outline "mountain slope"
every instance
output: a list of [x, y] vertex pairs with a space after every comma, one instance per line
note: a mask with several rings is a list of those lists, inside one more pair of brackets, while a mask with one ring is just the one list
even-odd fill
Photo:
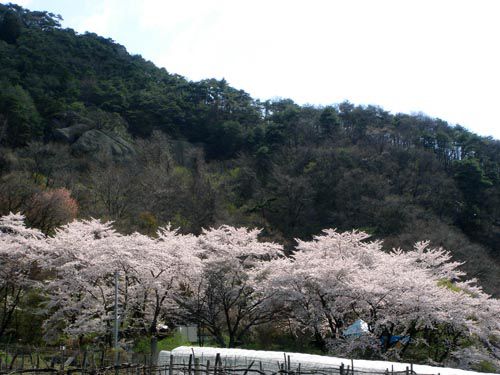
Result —
[[39, 192], [63, 187], [71, 191], [79, 204], [81, 217], [93, 216], [113, 219], [123, 231], [150, 231], [169, 222], [193, 233], [222, 223], [263, 227], [267, 237], [289, 244], [296, 238], [307, 238], [327, 227], [344, 229], [361, 228], [379, 238], [386, 238], [386, 247], [401, 246], [408, 248], [416, 240], [428, 239], [451, 250], [471, 275], [479, 277], [488, 291], [498, 295], [500, 287], [500, 142], [422, 115], [391, 114], [376, 106], [355, 106], [348, 102], [326, 107], [300, 106], [288, 99], [261, 102], [222, 81], [209, 79], [195, 83], [156, 67], [139, 56], [129, 55], [123, 46], [94, 34], [79, 35], [72, 30], [60, 28], [58, 17], [45, 12], [31, 12], [16, 5], [0, 5], [0, 214], [13, 210], [32, 211], [33, 197]]

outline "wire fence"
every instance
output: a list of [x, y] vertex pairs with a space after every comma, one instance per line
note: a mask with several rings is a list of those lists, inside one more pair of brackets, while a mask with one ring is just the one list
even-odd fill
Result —
[[[170, 354], [170, 358], [165, 367], [170, 371], [162, 375], [176, 375], [178, 374], [187, 375], [248, 375], [252, 374], [259, 375], [311, 375], [315, 374], [322, 375], [409, 375], [420, 375], [413, 371], [413, 365], [408, 366], [404, 371], [396, 371], [388, 368], [383, 371], [377, 370], [355, 369], [352, 360], [351, 364], [336, 366], [321, 366], [317, 364], [310, 364], [294, 363], [290, 360], [290, 356], [284, 355], [283, 361], [270, 362], [253, 359], [245, 359], [245, 363], [241, 363], [241, 359], [226, 357], [224, 358], [219, 354], [209, 359], [204, 359], [203, 356], [197, 358], [193, 354], [188, 357], [176, 357]], [[424, 374], [427, 375], [440, 375], [438, 374]]]
[[[73, 372], [77, 369], [83, 373], [92, 372], [98, 369], [114, 366], [116, 359], [113, 351], [97, 348], [79, 349], [75, 349], [63, 347], [55, 348], [51, 347], [41, 348], [17, 345], [0, 345], [0, 374], [13, 373], [18, 372], [22, 373], [37, 372]], [[119, 351], [117, 358], [120, 366], [131, 367], [133, 363], [135, 366], [150, 367], [156, 364], [155, 360], [149, 353], [137, 353], [130, 351]]]
[[403, 375], [416, 374], [415, 372], [407, 371], [392, 371], [379, 372], [365, 371], [341, 367], [333, 368], [309, 369], [305, 370], [295, 369], [294, 370], [282, 369], [273, 372], [261, 370], [257, 368], [233, 367], [222, 367], [210, 366], [210, 364], [196, 364], [196, 361], [192, 367], [181, 364], [176, 364], [164, 366], [150, 366], [135, 364], [121, 364], [117, 366], [109, 366], [95, 369], [73, 368], [67, 368], [63, 370], [59, 368], [41, 368], [15, 369], [0, 372], [0, 374], [11, 375], [17, 374], [40, 375], [48, 373], [58, 375], [104, 375], [108, 374], [121, 375], [252, 375], [332, 375], [336, 374], [343, 375], [379, 375], [386, 374]]
[[0, 375], [22, 374], [33, 375], [53, 374], [60, 375], [103, 375], [107, 374], [124, 375], [317, 375], [439, 375], [438, 373], [430, 374], [423, 374], [415, 372], [412, 365], [408, 366], [404, 371], [395, 371], [390, 367], [383, 371], [354, 368], [354, 363], [326, 367], [310, 364], [292, 363], [289, 356], [284, 355], [283, 361], [270, 362], [253, 359], [247, 359], [242, 363], [241, 359], [223, 358], [219, 353], [215, 357], [197, 357], [193, 354], [188, 357], [175, 357], [171, 354], [167, 361], [157, 361], [156, 355], [120, 352], [116, 359], [113, 352], [102, 350], [67, 350], [63, 347], [59, 348], [42, 349], [23, 347], [0, 348]]

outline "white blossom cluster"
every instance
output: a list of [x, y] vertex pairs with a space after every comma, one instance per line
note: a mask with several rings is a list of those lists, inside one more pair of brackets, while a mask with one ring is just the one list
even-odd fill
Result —
[[[45, 296], [45, 331], [48, 339], [62, 333], [73, 337], [96, 336], [109, 338], [113, 324], [115, 272], [119, 273], [119, 305], [121, 337], [155, 333], [159, 324], [190, 321], [204, 327], [220, 345], [235, 346], [257, 325], [269, 323], [285, 325], [298, 334], [309, 334], [337, 351], [351, 352], [361, 348], [397, 356], [410, 345], [445, 337], [443, 358], [451, 356], [462, 337], [472, 337], [497, 357], [495, 342], [500, 336], [500, 305], [459, 270], [460, 263], [452, 261], [450, 253], [440, 248], [431, 248], [427, 242], [418, 242], [411, 251], [383, 251], [381, 241], [369, 241], [367, 233], [355, 231], [342, 233], [330, 229], [308, 241], [299, 240], [291, 256], [285, 256], [281, 245], [258, 240], [260, 231], [226, 226], [205, 230], [198, 236], [181, 234], [170, 227], [161, 228], [154, 237], [138, 234], [123, 235], [112, 229], [112, 224], [93, 219], [75, 221], [57, 230], [53, 236], [47, 237], [37, 230], [27, 228], [21, 215], [11, 214], [0, 218], [0, 289], [6, 293], [3, 315], [7, 315], [28, 289], [36, 289]], [[348, 341], [341, 333], [358, 318], [367, 323], [368, 333]], [[402, 345], [390, 345], [393, 336], [406, 337]]]

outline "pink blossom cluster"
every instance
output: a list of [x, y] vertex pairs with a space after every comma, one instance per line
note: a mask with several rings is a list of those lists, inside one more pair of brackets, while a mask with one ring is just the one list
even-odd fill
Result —
[[[340, 351], [372, 347], [383, 352], [394, 352], [389, 343], [392, 336], [407, 337], [402, 347], [431, 338], [433, 333], [447, 331], [449, 337], [473, 337], [491, 347], [495, 337], [500, 337], [500, 306], [498, 301], [484, 293], [474, 280], [466, 280], [458, 262], [453, 262], [449, 252], [440, 248], [432, 248], [428, 242], [419, 242], [409, 251], [395, 249], [389, 252], [383, 251], [381, 241], [371, 241], [366, 233], [355, 231], [342, 233], [329, 229], [309, 241], [299, 240], [291, 256], [285, 256], [281, 245], [259, 240], [260, 230], [224, 226], [203, 231], [199, 236], [181, 234], [169, 226], [160, 229], [154, 237], [137, 233], [124, 235], [114, 231], [111, 223], [93, 219], [75, 221], [58, 229], [53, 236], [45, 236], [37, 230], [25, 227], [23, 215], [11, 214], [0, 218], [0, 289], [6, 292], [4, 316], [29, 289], [37, 289], [46, 296], [45, 311], [47, 317], [45, 328], [47, 339], [62, 334], [80, 338], [89, 334], [110, 338], [114, 309], [114, 274], [118, 271], [120, 330], [123, 338], [143, 334], [154, 335], [159, 324], [177, 322], [194, 322], [208, 331], [220, 345], [235, 346], [257, 325], [271, 323], [286, 326], [297, 334], [308, 334]], [[343, 331], [359, 318], [367, 323], [368, 331], [352, 339], [343, 336]], [[450, 343], [450, 353], [457, 347]]]

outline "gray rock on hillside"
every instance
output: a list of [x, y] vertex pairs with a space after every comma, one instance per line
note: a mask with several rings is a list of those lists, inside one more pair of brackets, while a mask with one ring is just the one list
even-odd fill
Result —
[[54, 130], [54, 134], [57, 139], [71, 143], [75, 142], [75, 141], [87, 131], [89, 131], [92, 127], [92, 125], [80, 123], [67, 127]]
[[83, 133], [71, 147], [74, 152], [79, 153], [105, 153], [110, 155], [123, 157], [134, 153], [135, 151], [131, 142], [128, 141], [116, 134], [103, 130], [92, 129]]

